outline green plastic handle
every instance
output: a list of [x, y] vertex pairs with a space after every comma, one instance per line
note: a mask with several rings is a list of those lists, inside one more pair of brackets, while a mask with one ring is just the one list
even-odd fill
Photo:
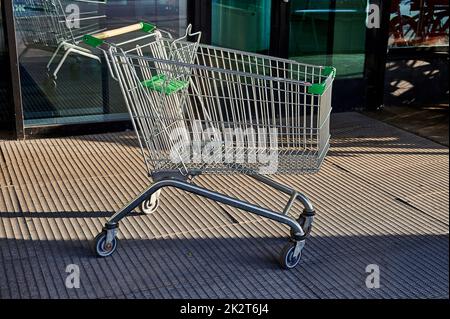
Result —
[[[315, 83], [310, 86], [306, 89], [309, 94], [313, 94], [322, 95], [324, 92], [326, 87], [326, 83], [324, 82], [320, 82], [322, 83]], [[332, 78], [335, 78], [336, 74], [336, 68], [335, 68], [331, 66], [327, 66], [322, 69], [322, 75], [327, 77], [331, 75]]]
[[107, 31], [91, 35], [89, 34], [83, 36], [83, 41], [84, 43], [93, 47], [98, 47], [104, 43], [104, 39], [115, 36], [135, 31], [140, 30], [147, 33], [151, 33], [156, 27], [156, 26], [150, 23], [140, 21], [142, 22], [136, 23], [138, 24], [128, 26]]

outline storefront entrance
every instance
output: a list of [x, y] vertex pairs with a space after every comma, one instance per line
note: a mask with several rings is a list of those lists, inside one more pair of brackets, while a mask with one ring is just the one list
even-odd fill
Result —
[[[337, 77], [335, 95], [333, 106], [335, 110], [343, 111], [364, 108], [364, 78], [366, 33], [367, 1], [362, 0], [344, 1], [322, 1], [300, 0], [283, 1], [279, 0], [213, 0], [211, 6], [211, 44], [293, 59], [303, 63], [319, 65], [331, 65], [337, 68]], [[203, 28], [209, 27], [204, 24]]]
[[[62, 64], [63, 53], [58, 54], [51, 64], [52, 56], [61, 42], [77, 44], [84, 33], [124, 26], [140, 21], [149, 21], [176, 35], [181, 34], [188, 24], [192, 23], [195, 31], [202, 31], [202, 42], [215, 45], [291, 59], [315, 65], [334, 66], [337, 70], [332, 102], [334, 111], [347, 111], [379, 108], [383, 103], [384, 79], [387, 56], [395, 51], [409, 53], [432, 52], [439, 47], [448, 53], [448, 1], [436, 0], [256, 0], [6, 0], [1, 2], [2, 19], [0, 23], [0, 123], [2, 130], [12, 130], [18, 138], [73, 127], [74, 133], [83, 134], [94, 128], [103, 127], [107, 130], [119, 130], [130, 125], [128, 114], [117, 83], [111, 79], [105, 63], [71, 53]], [[378, 28], [368, 28], [367, 23], [371, 5], [377, 6], [380, 21]], [[75, 28], [65, 26], [65, 17], [78, 13], [79, 25]]]

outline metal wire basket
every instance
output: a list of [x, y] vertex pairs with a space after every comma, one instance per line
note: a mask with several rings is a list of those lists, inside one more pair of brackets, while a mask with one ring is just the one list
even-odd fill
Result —
[[[314, 66], [284, 59], [200, 44], [200, 33], [190, 33], [190, 25], [184, 36], [177, 39], [149, 24], [142, 23], [92, 36], [85, 36], [85, 42], [101, 49], [109, 65], [111, 74], [119, 83], [135, 129], [138, 136], [143, 156], [149, 173], [155, 183], [112, 217], [96, 240], [96, 253], [101, 256], [110, 255], [115, 249], [115, 232], [118, 221], [141, 203], [144, 212], [151, 213], [157, 208], [160, 189], [167, 186], [175, 187], [290, 225], [292, 243], [288, 244], [282, 252], [281, 262], [284, 268], [291, 268], [298, 264], [305, 239], [311, 228], [314, 212], [311, 202], [302, 194], [276, 182], [261, 174], [282, 173], [310, 173], [318, 171], [329, 147], [329, 125], [332, 87], [335, 71], [333, 67]], [[247, 174], [279, 191], [289, 194], [290, 198], [283, 212], [279, 213], [196, 186], [189, 178], [204, 173], [234, 173]], [[107, 39], [116, 35], [143, 29], [148, 34], [120, 43], [115, 43]], [[296, 199], [306, 208], [297, 220], [287, 215]]]

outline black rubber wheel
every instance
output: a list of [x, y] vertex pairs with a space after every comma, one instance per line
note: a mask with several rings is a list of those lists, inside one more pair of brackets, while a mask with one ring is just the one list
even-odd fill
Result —
[[94, 239], [93, 243], [94, 253], [99, 257], [107, 257], [113, 254], [117, 248], [118, 242], [118, 241], [117, 237], [114, 237], [113, 241], [108, 245], [106, 245], [106, 231], [103, 231], [97, 235]]
[[282, 268], [285, 269], [291, 269], [297, 266], [301, 260], [302, 252], [300, 251], [299, 255], [296, 257], [294, 257], [294, 252], [296, 244], [293, 242], [288, 242], [282, 250], [280, 256], [280, 263]]

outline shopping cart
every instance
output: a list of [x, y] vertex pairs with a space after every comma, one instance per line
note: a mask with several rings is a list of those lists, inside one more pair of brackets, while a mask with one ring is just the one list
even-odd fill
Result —
[[[335, 73], [335, 68], [308, 65], [289, 60], [200, 44], [200, 32], [192, 33], [189, 25], [183, 37], [175, 39], [169, 34], [148, 23], [140, 23], [94, 35], [85, 35], [84, 42], [102, 50], [108, 64], [112, 77], [118, 81], [139, 140], [142, 155], [153, 184], [111, 217], [94, 241], [94, 250], [97, 255], [103, 257], [111, 255], [117, 248], [117, 234], [119, 221], [140, 205], [144, 213], [151, 214], [158, 208], [161, 188], [172, 187], [204, 197], [290, 226], [290, 241], [282, 250], [280, 261], [284, 268], [293, 268], [299, 263], [306, 238], [310, 233], [315, 213], [312, 204], [304, 194], [270, 179], [267, 174], [313, 173], [318, 171], [329, 147], [329, 125], [332, 85]], [[278, 212], [196, 185], [193, 178], [201, 174], [236, 174], [245, 174], [290, 197], [282, 212]], [[141, 29], [147, 34], [116, 44], [109, 38]], [[304, 208], [297, 218], [289, 216], [296, 202], [300, 202]]]

